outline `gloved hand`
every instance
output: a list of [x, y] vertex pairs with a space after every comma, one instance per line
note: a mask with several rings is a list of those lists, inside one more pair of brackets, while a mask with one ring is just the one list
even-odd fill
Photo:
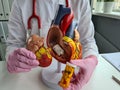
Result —
[[90, 56], [89, 56], [81, 60], [71, 60], [70, 62], [73, 64], [78, 66], [79, 68], [80, 66], [80, 70], [77, 75], [73, 75], [73, 77], [68, 88], [62, 89], [65, 90], [80, 90], [89, 80], [98, 62], [97, 58], [95, 58], [97, 57], [92, 55]]
[[39, 64], [40, 63], [36, 60], [36, 56], [30, 51], [24, 48], [18, 48], [20, 49], [16, 49], [14, 52], [9, 55], [7, 63], [7, 68], [10, 73], [13, 73], [26, 72], [30, 71], [31, 69], [38, 66]]

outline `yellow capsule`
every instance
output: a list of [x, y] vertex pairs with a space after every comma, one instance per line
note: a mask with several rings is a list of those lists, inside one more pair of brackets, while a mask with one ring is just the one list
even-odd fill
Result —
[[36, 57], [40, 58], [41, 56], [42, 55], [38, 52], [35, 53]]
[[41, 54], [44, 54], [46, 51], [44, 47], [41, 47], [39, 50], [40, 55]]

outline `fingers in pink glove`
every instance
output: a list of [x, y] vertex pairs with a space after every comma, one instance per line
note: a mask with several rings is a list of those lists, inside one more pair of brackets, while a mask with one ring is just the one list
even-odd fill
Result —
[[35, 61], [36, 57], [35, 54], [34, 54], [30, 51], [24, 48], [20, 48], [16, 50], [15, 53], [17, 53], [26, 57], [30, 59], [34, 59]]
[[79, 68], [80, 66], [80, 70], [78, 74], [74, 76], [72, 82], [71, 80], [70, 86], [66, 89], [62, 89], [65, 90], [80, 90], [89, 80], [98, 62], [97, 58], [95, 57], [97, 56], [91, 56], [93, 55], [89, 56], [83, 59], [79, 60], [71, 60], [70, 62], [73, 64], [78, 66]]
[[36, 56], [31, 52], [24, 48], [20, 48], [14, 51], [14, 52], [9, 55], [7, 63], [7, 67], [9, 72], [17, 72], [15, 73], [21, 72], [25, 72], [29, 71], [33, 68], [38, 66], [39, 64], [40, 63], [36, 60]]
[[71, 83], [68, 88], [63, 88], [63, 90], [80, 90], [81, 88], [82, 87], [78, 87], [80, 86], [72, 83]]
[[36, 64], [33, 65], [29, 65], [29, 64], [17, 61], [15, 62], [15, 66], [23, 69], [30, 69], [35, 67], [39, 65], [39, 64], [34, 65]]
[[12, 66], [9, 66], [8, 62], [7, 64], [7, 68], [10, 73], [14, 73], [27, 72], [31, 70], [32, 69], [25, 69], [14, 66], [10, 67]]
[[21, 49], [17, 49], [15, 52], [17, 56], [16, 59], [18, 59], [19, 62], [16, 62], [17, 66], [22, 68], [26, 67], [24, 68], [32, 68], [39, 65], [39, 63], [36, 59], [35, 53], [34, 55], [31, 51], [30, 51], [24, 48], [19, 48]]
[[[93, 71], [93, 72], [98, 62], [97, 57], [92, 55], [85, 58], [85, 59], [82, 59], [82, 60], [71, 60], [71, 63], [76, 65], [80, 67], [80, 75], [85, 75], [83, 76], [85, 79], [87, 83], [91, 76]], [[82, 76], [81, 76], [82, 77]]]
[[[86, 61], [91, 63], [91, 64], [97, 65], [98, 61], [96, 56], [91, 55], [85, 58], [85, 59], [81, 59], [81, 60], [71, 60], [70, 63], [71, 63], [78, 66], [84, 67], [86, 63]], [[85, 60], [87, 60], [85, 61]]]
[[39, 65], [39, 61], [35, 59], [29, 59], [28, 57], [22, 56], [19, 54], [17, 54], [17, 58], [19, 62], [23, 63], [29, 66], [38, 66]]

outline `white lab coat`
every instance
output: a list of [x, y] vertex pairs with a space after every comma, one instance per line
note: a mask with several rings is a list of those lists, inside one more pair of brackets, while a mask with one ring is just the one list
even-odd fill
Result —
[[[32, 0], [14, 0], [8, 25], [9, 31], [9, 35], [7, 39], [7, 45], [6, 54], [6, 58], [7, 58], [9, 54], [17, 48], [24, 47], [26, 43], [26, 37], [27, 25], [28, 18], [31, 16], [32, 12]], [[96, 43], [94, 37], [94, 29], [93, 24], [91, 20], [91, 11], [89, 3], [89, 0], [69, 0], [69, 2], [74, 12], [75, 18], [73, 19], [77, 20], [78, 24], [78, 30], [80, 33], [80, 41], [82, 45], [83, 51], [83, 58], [90, 55], [98, 55], [98, 49], [96, 45]], [[40, 36], [45, 37], [47, 36], [47, 33], [51, 24], [52, 19], [53, 20], [56, 13], [57, 8], [59, 3], [62, 3], [58, 1], [60, 0], [35, 0], [37, 1], [37, 5], [36, 10], [37, 8], [37, 14], [40, 16], [42, 25], [40, 32]], [[38, 29], [34, 28], [33, 27], [32, 33], [38, 33]], [[32, 25], [35, 26], [35, 25], [36, 24]], [[63, 1], [65, 0], [61, 0]], [[65, 4], [64, 2], [63, 4]]]

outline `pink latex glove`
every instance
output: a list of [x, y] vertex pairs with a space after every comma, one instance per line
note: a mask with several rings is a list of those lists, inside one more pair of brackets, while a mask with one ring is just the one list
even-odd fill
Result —
[[71, 60], [70, 62], [75, 65], [76, 65], [81, 68], [80, 69], [80, 70], [77, 75], [74, 75], [72, 80], [71, 81], [70, 86], [67, 88], [62, 90], [80, 90], [89, 80], [98, 62], [97, 58], [95, 58], [97, 57], [92, 55], [87, 57], [83, 60], [84, 59], [80, 60]]
[[22, 48], [20, 48], [14, 51], [14, 52], [9, 55], [7, 63], [7, 68], [10, 73], [13, 73], [26, 72], [30, 71], [31, 69], [38, 66], [39, 64], [39, 63], [36, 59], [36, 57], [32, 52], [27, 50], [28, 49]]

